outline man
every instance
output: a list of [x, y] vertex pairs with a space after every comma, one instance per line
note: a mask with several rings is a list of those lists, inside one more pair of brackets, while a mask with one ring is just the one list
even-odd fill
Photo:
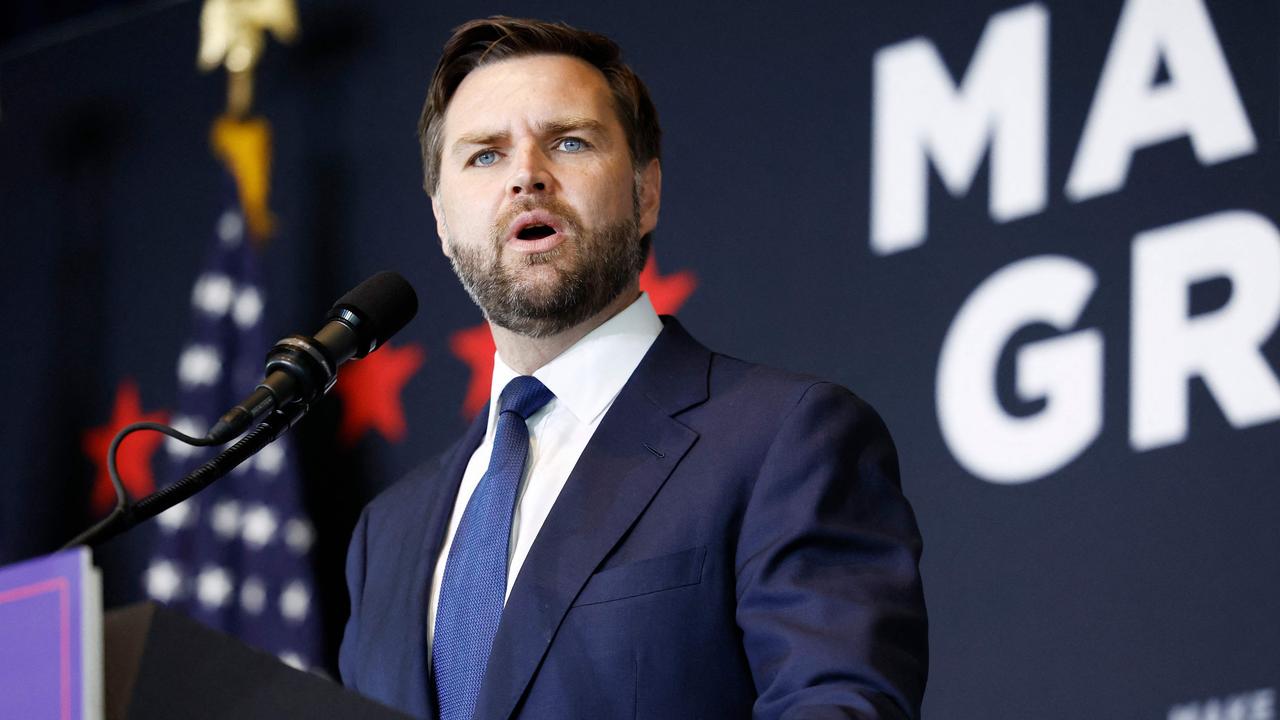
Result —
[[341, 653], [342, 679], [356, 690], [418, 716], [443, 718], [808, 717], [904, 718], [918, 716], [926, 675], [926, 619], [918, 571], [920, 540], [912, 512], [900, 491], [895, 450], [876, 413], [842, 387], [714, 354], [693, 340], [673, 318], [659, 318], [637, 284], [661, 204], [660, 129], [647, 91], [606, 37], [558, 25], [502, 17], [463, 24], [450, 39], [434, 75], [420, 125], [426, 180], [444, 253], [490, 323], [497, 349], [490, 407], [443, 457], [387, 491], [366, 508], [352, 538], [347, 570], [352, 606]]

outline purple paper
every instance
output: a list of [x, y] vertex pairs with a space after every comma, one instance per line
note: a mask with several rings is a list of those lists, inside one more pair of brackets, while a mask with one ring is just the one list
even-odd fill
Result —
[[81, 631], [83, 573], [88, 569], [87, 548], [78, 548], [0, 568], [0, 718], [28, 718], [32, 720], [79, 720], [82, 716], [82, 654]]

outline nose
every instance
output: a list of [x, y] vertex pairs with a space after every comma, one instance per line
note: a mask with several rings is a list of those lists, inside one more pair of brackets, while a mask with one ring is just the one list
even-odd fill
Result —
[[531, 143], [519, 149], [516, 156], [516, 161], [513, 165], [514, 169], [509, 185], [512, 196], [546, 193], [553, 187], [553, 177], [548, 166], [548, 159], [540, 147]]

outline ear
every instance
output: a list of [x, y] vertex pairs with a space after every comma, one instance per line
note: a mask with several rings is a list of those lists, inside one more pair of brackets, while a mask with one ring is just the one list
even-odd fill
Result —
[[653, 231], [657, 224], [660, 210], [662, 173], [659, 160], [655, 158], [651, 160], [645, 168], [636, 175], [639, 185], [639, 233], [643, 236]]
[[448, 234], [448, 229], [443, 210], [442, 205], [437, 194], [430, 196], [433, 213], [436, 221], [436, 230], [441, 243], [442, 251], [446, 257], [452, 258]]

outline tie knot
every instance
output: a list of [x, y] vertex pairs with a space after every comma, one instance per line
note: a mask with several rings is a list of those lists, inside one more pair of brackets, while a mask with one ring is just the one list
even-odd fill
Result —
[[555, 395], [533, 376], [519, 376], [514, 378], [505, 386], [500, 395], [499, 402], [499, 415], [506, 412], [514, 412], [524, 419], [528, 418], [548, 403]]

